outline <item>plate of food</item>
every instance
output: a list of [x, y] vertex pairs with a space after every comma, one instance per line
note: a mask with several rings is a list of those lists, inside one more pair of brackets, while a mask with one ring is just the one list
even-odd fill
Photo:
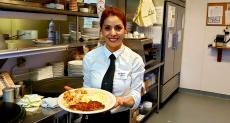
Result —
[[111, 93], [107, 91], [101, 89], [93, 88], [77, 88], [79, 89], [74, 89], [67, 91], [66, 91], [59, 96], [58, 99], [58, 103], [61, 108], [69, 112], [81, 114], [92, 114], [104, 112], [109, 110], [115, 105], [116, 101], [116, 97]]

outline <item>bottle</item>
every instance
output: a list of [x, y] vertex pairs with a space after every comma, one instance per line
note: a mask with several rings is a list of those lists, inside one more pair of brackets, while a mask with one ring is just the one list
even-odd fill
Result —
[[53, 41], [55, 41], [55, 29], [54, 25], [55, 26], [52, 18], [49, 24], [48, 33], [48, 40]]

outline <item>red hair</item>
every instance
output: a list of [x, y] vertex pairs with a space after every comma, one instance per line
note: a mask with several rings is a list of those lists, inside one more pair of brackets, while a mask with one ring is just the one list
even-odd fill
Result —
[[102, 28], [103, 25], [106, 18], [112, 15], [112, 16], [116, 16], [122, 21], [123, 25], [125, 28], [126, 30], [126, 19], [125, 15], [120, 9], [113, 7], [109, 7], [105, 9], [102, 13], [100, 21], [100, 27]]

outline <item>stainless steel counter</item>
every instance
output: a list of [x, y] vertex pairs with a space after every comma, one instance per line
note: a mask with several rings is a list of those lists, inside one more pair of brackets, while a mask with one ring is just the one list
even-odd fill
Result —
[[40, 107], [37, 111], [33, 112], [28, 112], [27, 110], [26, 115], [26, 116], [23, 122], [24, 123], [39, 123], [37, 122], [42, 123], [56, 123], [63, 122], [68, 123], [70, 120], [70, 113], [69, 113], [65, 111], [60, 108], [53, 108], [55, 109], [48, 108], [44, 108]]

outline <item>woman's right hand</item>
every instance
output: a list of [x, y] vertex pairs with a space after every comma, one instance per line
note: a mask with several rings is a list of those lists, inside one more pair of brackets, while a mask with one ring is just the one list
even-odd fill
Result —
[[64, 88], [66, 91], [70, 90], [74, 89], [68, 86], [64, 86]]

